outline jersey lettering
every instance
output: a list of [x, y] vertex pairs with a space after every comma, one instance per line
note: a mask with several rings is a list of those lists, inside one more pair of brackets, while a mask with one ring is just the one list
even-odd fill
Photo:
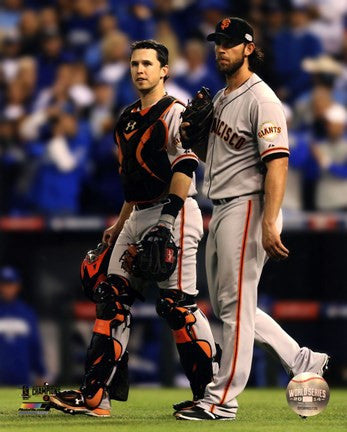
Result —
[[281, 128], [282, 127], [276, 126], [270, 122], [269, 122], [262, 124], [260, 130], [257, 135], [258, 135], [258, 138], [262, 138], [266, 140], [273, 140], [275, 139], [277, 135], [281, 133]]
[[212, 125], [211, 132], [216, 134], [216, 135], [220, 137], [227, 142], [236, 149], [239, 150], [246, 141], [245, 137], [241, 137], [235, 132], [233, 132], [232, 128], [228, 126], [225, 122], [219, 119], [215, 118], [214, 119]]

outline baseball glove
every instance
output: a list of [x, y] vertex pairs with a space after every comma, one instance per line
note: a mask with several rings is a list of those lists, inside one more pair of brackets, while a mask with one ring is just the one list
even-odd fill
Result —
[[205, 143], [208, 137], [213, 117], [213, 104], [209, 89], [205, 87], [202, 87], [188, 104], [185, 111], [181, 113], [182, 122], [189, 122], [190, 126], [184, 129], [187, 136], [187, 140], [181, 135], [182, 147], [186, 149]]
[[120, 259], [122, 268], [131, 275], [136, 277], [148, 280], [153, 280], [159, 282], [166, 280], [172, 275], [177, 265], [178, 248], [174, 242], [170, 229], [157, 224], [140, 242], [130, 244], [123, 254]]

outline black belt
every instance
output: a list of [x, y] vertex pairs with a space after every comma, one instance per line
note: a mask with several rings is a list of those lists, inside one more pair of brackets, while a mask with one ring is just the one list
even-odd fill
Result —
[[164, 200], [155, 202], [147, 203], [142, 203], [136, 204], [134, 205], [134, 209], [138, 211], [139, 210], [141, 210], [153, 207], [163, 203]]
[[238, 196], [231, 197], [220, 199], [212, 199], [213, 206], [214, 205], [220, 205], [228, 203], [234, 200], [244, 196], [253, 195], [263, 193], [259, 191], [257, 192], [253, 192]]

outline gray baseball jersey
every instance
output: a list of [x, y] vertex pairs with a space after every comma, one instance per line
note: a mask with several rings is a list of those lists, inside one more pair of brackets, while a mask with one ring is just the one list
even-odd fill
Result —
[[[267, 255], [262, 245], [262, 222], [264, 203], [264, 195], [258, 193], [264, 189], [264, 157], [278, 153], [277, 157], [283, 157], [289, 153], [286, 123], [281, 103], [274, 92], [254, 73], [247, 82], [226, 96], [223, 88], [214, 99], [215, 113], [210, 133], [207, 152], [204, 191], [209, 198], [216, 200], [209, 228], [209, 233], [206, 245], [206, 272], [212, 307], [216, 315], [223, 322], [221, 343], [222, 351], [220, 369], [206, 389], [204, 398], [198, 401], [198, 406], [212, 413], [226, 417], [235, 418], [238, 406], [236, 398], [242, 391], [246, 385], [251, 367], [254, 340], [271, 347], [278, 355], [287, 370], [293, 373], [304, 371], [319, 371], [327, 356], [321, 353], [315, 353], [307, 348], [302, 348], [287, 334], [278, 325], [274, 320], [257, 307], [257, 287]], [[278, 218], [277, 228], [281, 231], [281, 212]]]
[[267, 84], [265, 84], [258, 75], [253, 74], [248, 81], [234, 91], [226, 95], [223, 89], [217, 93], [214, 99], [215, 114], [210, 134], [208, 146], [203, 189], [203, 193], [210, 199], [220, 199], [249, 194], [263, 189], [263, 178], [262, 161], [264, 157], [274, 153], [289, 153], [286, 122], [281, 102]]

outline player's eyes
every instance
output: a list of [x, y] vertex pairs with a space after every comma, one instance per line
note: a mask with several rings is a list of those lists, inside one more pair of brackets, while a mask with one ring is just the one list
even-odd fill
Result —
[[215, 41], [215, 45], [218, 46], [223, 46], [225, 48], [232, 48], [234, 46], [236, 46], [234, 45], [236, 44], [231, 41], [226, 40], [222, 40], [216, 39]]

